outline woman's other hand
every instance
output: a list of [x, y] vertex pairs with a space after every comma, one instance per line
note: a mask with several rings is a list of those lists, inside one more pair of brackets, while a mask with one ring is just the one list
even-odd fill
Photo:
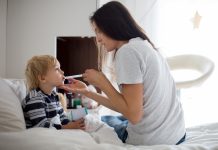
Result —
[[108, 79], [106, 77], [102, 72], [97, 71], [94, 69], [87, 69], [83, 75], [83, 80], [88, 82], [88, 83], [97, 87], [101, 88], [101, 84], [102, 85], [106, 83]]
[[64, 89], [64, 90], [73, 92], [74, 93], [86, 94], [88, 92], [88, 88], [86, 84], [83, 82], [79, 80], [73, 79], [69, 79], [69, 84], [66, 84], [59, 87], [58, 88]]

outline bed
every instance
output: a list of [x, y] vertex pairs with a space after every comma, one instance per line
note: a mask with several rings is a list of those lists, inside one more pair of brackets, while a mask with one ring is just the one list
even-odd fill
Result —
[[71, 149], [91, 149], [95, 150], [99, 149], [104, 150], [109, 150], [113, 149], [118, 150], [130, 150], [134, 149], [141, 150], [197, 150], [218, 150], [218, 123], [206, 124], [189, 128], [187, 128], [187, 138], [185, 142], [179, 145], [166, 145], [144, 146], [136, 146], [127, 144], [123, 144], [118, 138], [115, 133], [113, 129], [99, 121], [99, 114], [94, 113], [90, 113], [88, 118], [96, 121], [89, 126], [95, 127], [93, 129], [88, 131], [76, 130], [58, 130], [52, 129], [38, 128], [26, 129], [22, 111], [20, 103], [22, 98], [26, 95], [26, 87], [25, 83], [23, 79], [2, 79], [1, 77], [0, 82], [0, 150], [12, 150], [16, 149], [25, 150], [40, 150], [38, 149], [48, 150], [55, 149], [59, 150], [64, 149], [64, 150]]

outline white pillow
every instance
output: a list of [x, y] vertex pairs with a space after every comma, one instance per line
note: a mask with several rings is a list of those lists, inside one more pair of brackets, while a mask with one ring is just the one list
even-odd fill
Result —
[[23, 113], [19, 99], [14, 92], [5, 81], [6, 80], [0, 79], [0, 132], [19, 131], [24, 130], [25, 128], [25, 123]]
[[17, 96], [19, 99], [21, 103], [22, 101], [25, 97], [27, 93], [26, 82], [26, 80], [24, 79], [3, 79], [10, 87]]

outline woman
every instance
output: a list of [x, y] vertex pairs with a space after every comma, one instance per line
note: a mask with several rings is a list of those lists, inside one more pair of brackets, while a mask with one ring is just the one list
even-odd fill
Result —
[[86, 96], [109, 108], [118, 112], [124, 116], [118, 116], [120, 117], [110, 116], [103, 117], [102, 120], [114, 127], [120, 139], [124, 142], [135, 145], [146, 145], [169, 144], [179, 144], [185, 140], [185, 127], [182, 107], [176, 95], [176, 87], [166, 62], [143, 31], [134, 20], [126, 8], [121, 3], [113, 1], [104, 5], [96, 11], [90, 19], [94, 32], [95, 30], [97, 42], [106, 48], [107, 52], [115, 51], [114, 58], [116, 78], [120, 91], [117, 91], [103, 73], [92, 69], [87, 69], [83, 75], [84, 80], [102, 90], [106, 96], [88, 91], [85, 84], [77, 80], [73, 80], [69, 87], [66, 86], [65, 89], [84, 94]]

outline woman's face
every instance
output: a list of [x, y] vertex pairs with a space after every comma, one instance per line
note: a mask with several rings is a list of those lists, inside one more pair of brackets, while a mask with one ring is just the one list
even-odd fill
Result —
[[94, 21], [92, 24], [92, 26], [94, 31], [96, 35], [96, 39], [99, 44], [100, 44], [109, 52], [119, 48], [120, 46], [119, 44], [120, 42], [116, 40], [114, 40], [106, 35], [99, 29], [95, 23]]

